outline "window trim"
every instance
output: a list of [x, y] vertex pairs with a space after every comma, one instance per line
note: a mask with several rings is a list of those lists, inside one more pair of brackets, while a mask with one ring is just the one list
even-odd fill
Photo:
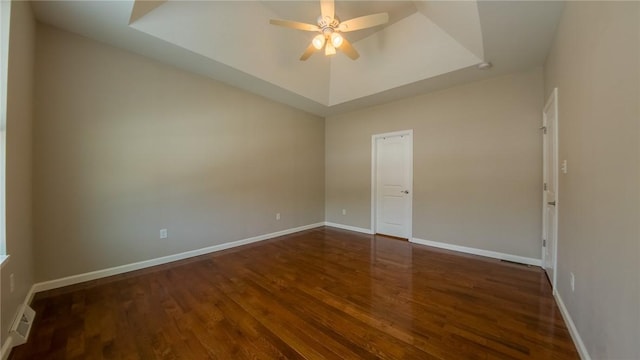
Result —
[[6, 263], [8, 258], [6, 244], [6, 147], [7, 103], [8, 77], [8, 71], [9, 53], [11, 1], [0, 1], [0, 268]]

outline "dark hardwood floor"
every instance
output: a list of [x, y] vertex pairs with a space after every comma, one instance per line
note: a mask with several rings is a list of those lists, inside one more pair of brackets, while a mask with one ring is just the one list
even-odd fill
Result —
[[398, 359], [579, 359], [544, 274], [539, 268], [500, 262], [496, 260], [454, 253], [378, 236], [369, 236], [331, 228], [319, 228], [238, 248], [38, 294], [32, 304], [38, 314], [28, 343], [12, 350], [11, 359], [265, 359], [281, 358], [302, 359], [346, 359], [369, 358]]

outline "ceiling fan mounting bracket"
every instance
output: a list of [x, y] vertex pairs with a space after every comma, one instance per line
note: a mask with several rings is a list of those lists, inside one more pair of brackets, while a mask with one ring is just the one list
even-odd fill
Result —
[[340, 23], [339, 19], [336, 15], [332, 18], [327, 16], [323, 17], [324, 16], [320, 15], [317, 20], [318, 27], [322, 29], [323, 30], [326, 28], [330, 28], [337, 29]]

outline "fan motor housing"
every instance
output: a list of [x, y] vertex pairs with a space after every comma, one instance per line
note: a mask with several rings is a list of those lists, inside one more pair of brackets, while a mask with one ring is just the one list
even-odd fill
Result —
[[337, 16], [334, 16], [334, 18], [326, 17], [322, 17], [322, 15], [321, 14], [318, 18], [317, 23], [324, 33], [326, 28], [330, 28], [334, 31], [338, 26], [340, 22]]

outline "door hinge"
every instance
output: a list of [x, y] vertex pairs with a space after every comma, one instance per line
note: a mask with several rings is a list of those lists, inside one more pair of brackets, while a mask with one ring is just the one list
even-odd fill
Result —
[[543, 239], [543, 247], [546, 247], [546, 239]]
[[543, 130], [543, 134], [547, 134], [547, 127], [545, 126], [540, 127], [541, 130]]
[[545, 190], [545, 192], [548, 188], [547, 183], [544, 183], [543, 186], [543, 190]]

